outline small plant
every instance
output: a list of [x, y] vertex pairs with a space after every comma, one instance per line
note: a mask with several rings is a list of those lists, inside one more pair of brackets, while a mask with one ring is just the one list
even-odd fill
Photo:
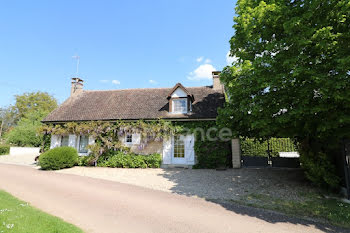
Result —
[[79, 166], [94, 166], [95, 162], [95, 157], [90, 155], [91, 156], [79, 156], [77, 164]]
[[49, 150], [41, 155], [40, 154], [39, 160], [39, 164], [43, 170], [58, 170], [64, 168], [68, 168], [72, 167], [77, 164], [78, 160], [78, 154], [76, 149], [71, 147], [60, 147]]
[[5, 155], [9, 154], [10, 150], [10, 146], [6, 145], [0, 145], [0, 155]]
[[156, 153], [149, 155], [144, 155], [143, 157], [145, 162], [147, 166], [147, 167], [152, 168], [159, 168], [161, 164], [162, 161], [161, 156], [160, 154]]

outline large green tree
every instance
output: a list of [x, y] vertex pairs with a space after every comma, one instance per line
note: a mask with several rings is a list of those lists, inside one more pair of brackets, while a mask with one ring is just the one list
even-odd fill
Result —
[[46, 111], [38, 110], [29, 112], [23, 117], [19, 120], [16, 126], [6, 134], [6, 139], [7, 143], [13, 144], [19, 146], [32, 146], [37, 147], [42, 145], [43, 135], [38, 132], [38, 131], [41, 126], [41, 120], [49, 113]]
[[12, 110], [13, 117], [15, 122], [17, 122], [18, 121], [28, 113], [34, 111], [39, 111], [50, 112], [54, 110], [57, 106], [57, 100], [53, 97], [47, 93], [39, 91], [37, 92], [25, 93], [21, 95], [16, 95], [15, 97], [16, 101], [11, 110]]
[[231, 56], [235, 56], [237, 60], [232, 66], [224, 68], [221, 78], [225, 85], [230, 100], [220, 112], [219, 121], [222, 125], [232, 128], [235, 134], [250, 137], [294, 137], [302, 144], [302, 149], [315, 156], [336, 149], [341, 138], [350, 137], [350, 2], [346, 0], [238, 0], [236, 10], [237, 15], [234, 19], [235, 34], [230, 41], [231, 47]]
[[19, 95], [15, 96], [16, 100], [15, 104], [8, 109], [4, 114], [4, 121], [7, 128], [8, 129], [4, 128], [6, 132], [5, 138], [8, 143], [20, 146], [40, 146], [42, 143], [43, 137], [37, 133], [38, 129], [41, 125], [41, 121], [49, 113], [57, 107], [57, 100], [46, 92], [39, 92], [26, 93]]

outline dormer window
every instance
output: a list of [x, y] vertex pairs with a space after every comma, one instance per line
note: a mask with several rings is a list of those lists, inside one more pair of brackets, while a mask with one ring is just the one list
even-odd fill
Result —
[[174, 99], [172, 100], [173, 104], [172, 103], [173, 108], [172, 112], [175, 113], [187, 113], [187, 109], [188, 107], [187, 102], [187, 98], [181, 98], [179, 99]]
[[187, 114], [187, 113], [192, 111], [192, 102], [194, 101], [194, 97], [193, 96], [184, 86], [179, 83], [174, 86], [174, 87], [168, 95], [169, 105], [169, 111], [170, 113], [179, 114]]

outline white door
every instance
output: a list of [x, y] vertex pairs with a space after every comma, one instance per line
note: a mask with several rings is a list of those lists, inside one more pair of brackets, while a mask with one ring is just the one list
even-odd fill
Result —
[[186, 159], [185, 140], [185, 136], [181, 135], [177, 136], [174, 136], [173, 139], [173, 147], [172, 160], [172, 164], [186, 164]]

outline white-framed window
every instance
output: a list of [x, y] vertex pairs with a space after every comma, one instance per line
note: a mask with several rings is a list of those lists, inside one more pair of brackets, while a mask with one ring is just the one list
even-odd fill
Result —
[[69, 145], [69, 136], [62, 136], [61, 139], [61, 147], [65, 147]]
[[132, 134], [126, 134], [125, 139], [125, 143], [128, 144], [132, 144], [133, 143], [133, 139]]
[[185, 147], [184, 140], [181, 139], [180, 136], [174, 136], [174, 158], [184, 158], [185, 156]]
[[181, 98], [179, 99], [173, 99], [172, 102], [173, 113], [187, 113], [187, 99], [185, 98]]
[[88, 148], [87, 148], [89, 140], [89, 138], [90, 137], [86, 136], [83, 135], [79, 137], [79, 153], [86, 153], [88, 152]]

